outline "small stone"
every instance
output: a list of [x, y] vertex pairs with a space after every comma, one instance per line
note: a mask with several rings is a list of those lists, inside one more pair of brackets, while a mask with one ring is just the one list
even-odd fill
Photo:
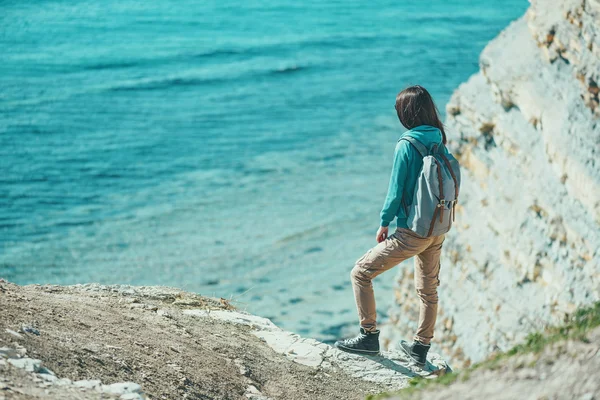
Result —
[[156, 311], [157, 315], [162, 316], [166, 318], [172, 318], [172, 316], [168, 310], [163, 309], [159, 309]]
[[21, 330], [24, 333], [30, 333], [39, 336], [40, 334], [39, 330], [33, 327], [34, 326], [27, 325], [23, 324], [25, 325], [22, 325]]
[[248, 370], [245, 366], [242, 360], [238, 358], [234, 359], [234, 364], [238, 367], [240, 374], [245, 376], [247, 375], [249, 371]]
[[27, 353], [27, 349], [17, 343], [12, 343], [16, 345], [15, 346], [16, 351], [20, 357], [25, 357]]
[[261, 394], [261, 393], [255, 386], [251, 385], [246, 389], [246, 391], [247, 393], [252, 394]]
[[249, 385], [246, 390], [245, 397], [249, 399], [250, 400], [268, 400], [268, 398], [263, 395], [254, 385]]

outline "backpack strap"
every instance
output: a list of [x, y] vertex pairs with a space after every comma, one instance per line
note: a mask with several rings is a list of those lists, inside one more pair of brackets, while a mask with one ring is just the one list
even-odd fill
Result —
[[404, 140], [408, 141], [409, 143], [413, 145], [423, 158], [427, 156], [429, 152], [426, 146], [416, 139], [410, 136], [405, 135], [399, 139], [399, 141]]
[[455, 190], [455, 200], [457, 200], [459, 195], [459, 190], [458, 181], [456, 176], [453, 170], [447, 157], [442, 153], [440, 155], [451, 175], [454, 182]]
[[[450, 210], [452, 218], [451, 218], [453, 223], [455, 219], [456, 207], [456, 205], [458, 200], [459, 192], [459, 188], [458, 181], [456, 175], [453, 170], [448, 159], [445, 154], [441, 154], [442, 159], [444, 162], [451, 175], [454, 182], [455, 190], [455, 198], [453, 202], [451, 210]], [[449, 220], [449, 227], [451, 223]]]

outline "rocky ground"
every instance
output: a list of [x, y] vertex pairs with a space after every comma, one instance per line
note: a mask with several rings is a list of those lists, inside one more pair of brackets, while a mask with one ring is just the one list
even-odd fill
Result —
[[281, 330], [268, 320], [238, 311], [227, 300], [207, 298], [170, 288], [157, 287], [104, 286], [95, 284], [71, 286], [35, 285], [22, 287], [0, 280], [0, 399], [28, 399], [32, 398], [77, 399], [121, 398], [128, 399], [361, 399], [370, 394], [406, 387], [410, 378], [417, 376], [434, 377], [448, 370], [447, 365], [433, 353], [426, 371], [416, 368], [396, 352], [386, 352], [382, 356], [366, 358], [341, 352], [325, 344]]

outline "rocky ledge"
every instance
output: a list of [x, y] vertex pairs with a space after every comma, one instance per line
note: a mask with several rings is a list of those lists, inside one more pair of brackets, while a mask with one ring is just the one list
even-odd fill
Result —
[[278, 328], [269, 320], [237, 310], [227, 300], [208, 298], [167, 287], [106, 286], [95, 284], [69, 286], [35, 285], [22, 287], [0, 280], [0, 398], [98, 399], [102, 398], [139, 399], [147, 398], [166, 399], [201, 398], [220, 399], [362, 399], [368, 394], [404, 388], [412, 377], [434, 378], [450, 370], [438, 355], [431, 354], [425, 370], [417, 368], [397, 352], [389, 351], [375, 357], [363, 357], [342, 352], [316, 340], [304, 338]]

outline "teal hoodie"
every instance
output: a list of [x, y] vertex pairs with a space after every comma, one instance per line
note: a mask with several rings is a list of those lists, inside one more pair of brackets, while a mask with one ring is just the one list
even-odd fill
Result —
[[[388, 191], [381, 214], [381, 226], [386, 227], [397, 217], [397, 228], [408, 228], [406, 210], [402, 205], [403, 198], [405, 203], [408, 207], [412, 202], [416, 184], [418, 177], [423, 165], [422, 157], [416, 149], [406, 140], [399, 140], [395, 148], [395, 153], [392, 171], [389, 184]], [[422, 125], [405, 132], [401, 137], [408, 135], [418, 140], [430, 149], [433, 144], [442, 144], [442, 136], [440, 130], [435, 127], [427, 125]], [[447, 152], [447, 149], [443, 146], [443, 151]]]

